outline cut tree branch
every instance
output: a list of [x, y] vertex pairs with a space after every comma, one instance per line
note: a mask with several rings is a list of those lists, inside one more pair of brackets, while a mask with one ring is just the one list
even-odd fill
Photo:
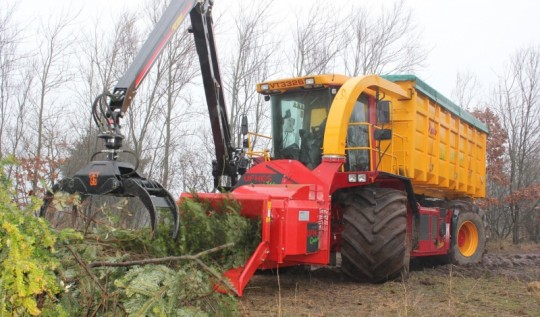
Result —
[[235, 243], [229, 243], [210, 249], [209, 249], [193, 255], [173, 256], [158, 258], [147, 259], [131, 261], [117, 262], [112, 262], [98, 261], [87, 264], [91, 268], [100, 267], [125, 267], [138, 265], [142, 265], [155, 264], [173, 261], [188, 260], [197, 260], [201, 257], [233, 246]]
[[98, 278], [93, 274], [88, 265], [86, 265], [84, 261], [80, 258], [79, 254], [73, 249], [70, 246], [66, 245], [66, 247], [74, 257], [77, 262], [86, 272], [90, 277], [102, 291], [103, 293], [107, 294], [107, 292], [105, 288], [100, 282]]

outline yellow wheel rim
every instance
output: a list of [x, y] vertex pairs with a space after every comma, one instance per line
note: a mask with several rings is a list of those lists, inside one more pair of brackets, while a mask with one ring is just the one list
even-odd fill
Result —
[[463, 256], [469, 257], [473, 255], [477, 249], [479, 240], [478, 231], [477, 227], [473, 222], [469, 221], [465, 221], [460, 225], [458, 232], [458, 245], [460, 252]]

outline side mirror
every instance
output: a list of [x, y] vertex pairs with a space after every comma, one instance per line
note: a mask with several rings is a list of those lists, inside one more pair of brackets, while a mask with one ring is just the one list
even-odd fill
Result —
[[382, 100], [378, 101], [376, 109], [376, 118], [377, 124], [385, 124], [390, 122], [390, 101]]
[[384, 140], [391, 140], [392, 136], [392, 130], [390, 129], [376, 129], [374, 132], [374, 139], [379, 141]]
[[248, 134], [248, 119], [246, 115], [244, 114], [241, 119], [241, 132], [244, 136]]

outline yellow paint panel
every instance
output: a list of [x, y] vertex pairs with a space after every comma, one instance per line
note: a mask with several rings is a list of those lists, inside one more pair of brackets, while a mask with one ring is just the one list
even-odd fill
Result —
[[392, 153], [394, 162], [403, 162], [400, 164], [390, 163], [390, 159], [383, 160], [382, 170], [397, 174], [400, 169], [410, 172], [405, 176], [410, 177], [416, 192], [430, 196], [450, 199], [463, 196], [480, 197], [485, 197], [485, 155], [486, 133], [477, 129], [457, 116], [450, 113], [434, 100], [430, 99], [414, 88], [414, 82], [409, 81], [395, 82], [405, 89], [413, 90], [412, 98], [408, 100], [392, 99], [394, 125], [393, 126], [393, 135], [402, 138], [399, 152]]

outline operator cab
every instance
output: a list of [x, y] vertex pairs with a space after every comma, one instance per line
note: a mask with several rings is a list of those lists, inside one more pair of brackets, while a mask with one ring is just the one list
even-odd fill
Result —
[[[297, 78], [264, 83], [258, 85], [258, 92], [265, 95], [266, 100], [270, 100], [272, 121], [272, 158], [298, 160], [311, 170], [321, 164], [322, 156], [322, 148], [327, 118], [330, 107], [338, 90], [349, 77], [338, 75], [320, 75], [320, 76]], [[351, 115], [347, 133], [347, 161], [345, 165], [345, 171], [370, 171], [370, 119], [373, 119], [370, 110], [370, 103], [374, 99], [362, 94], [358, 99]]]
[[326, 120], [330, 106], [334, 96], [331, 89], [308, 90], [304, 90], [292, 92], [288, 92], [278, 95], [272, 95], [270, 99], [273, 122], [272, 129], [273, 151], [273, 157], [276, 159], [292, 159], [300, 161], [309, 168], [312, 169], [319, 165], [321, 161], [321, 151], [325, 128]]

